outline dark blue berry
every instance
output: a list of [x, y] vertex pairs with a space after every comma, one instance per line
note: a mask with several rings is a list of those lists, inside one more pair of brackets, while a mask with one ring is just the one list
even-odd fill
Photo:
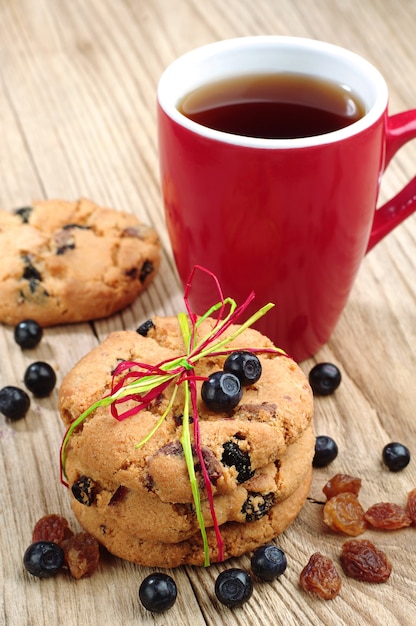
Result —
[[237, 472], [237, 482], [242, 483], [253, 477], [254, 473], [251, 469], [251, 461], [249, 453], [240, 449], [237, 442], [231, 440], [223, 443], [223, 451], [221, 460], [223, 464], [229, 467], [234, 466]]
[[9, 419], [13, 421], [19, 420], [25, 416], [30, 406], [30, 399], [27, 393], [23, 390], [17, 387], [11, 386], [6, 386], [0, 390], [0, 412], [4, 414]]
[[29, 573], [40, 578], [47, 578], [55, 575], [60, 570], [64, 563], [64, 553], [61, 547], [55, 543], [48, 541], [39, 541], [30, 545], [25, 552], [23, 559], [24, 566]]
[[147, 277], [153, 273], [154, 272], [154, 268], [153, 264], [150, 260], [146, 260], [143, 264], [140, 271], [139, 278], [139, 279], [142, 284], [146, 281]]
[[32, 349], [36, 347], [42, 339], [43, 333], [42, 327], [34, 320], [30, 319], [26, 319], [17, 324], [14, 329], [14, 338], [17, 344], [23, 349]]
[[76, 500], [82, 504], [86, 506], [91, 506], [95, 502], [96, 496], [96, 486], [93, 480], [88, 477], [83, 475], [76, 481], [72, 484], [71, 489], [73, 495]]
[[151, 612], [160, 613], [169, 609], [175, 604], [177, 596], [177, 588], [175, 582], [169, 575], [162, 573], [152, 573], [143, 580], [139, 589], [139, 598], [144, 607]]
[[42, 276], [39, 271], [32, 263], [29, 256], [26, 255], [23, 257], [25, 265], [23, 272], [22, 278], [28, 280], [31, 292], [33, 293], [36, 289], [39, 283], [42, 282]]
[[251, 352], [245, 351], [238, 351], [229, 355], [226, 360], [223, 367], [224, 371], [234, 374], [239, 379], [242, 386], [247, 386], [253, 384], [258, 381], [262, 373], [262, 366], [257, 356]]
[[391, 442], [384, 447], [382, 454], [383, 460], [389, 470], [395, 472], [400, 471], [406, 467], [409, 464], [411, 456], [410, 457], [410, 452], [407, 447], [400, 443], [396, 442]]
[[331, 437], [327, 436], [317, 436], [315, 442], [315, 451], [313, 459], [313, 467], [324, 467], [331, 463], [338, 455], [338, 447], [335, 441]]
[[141, 336], [146, 337], [150, 330], [155, 327], [153, 322], [152, 319], [148, 319], [148, 320], [144, 322], [137, 328], [136, 332], [141, 335]]
[[33, 207], [29, 206], [25, 206], [14, 210], [14, 213], [20, 217], [23, 223], [29, 223], [30, 216], [33, 210]]
[[201, 389], [201, 395], [204, 402], [209, 409], [215, 412], [231, 411], [240, 402], [242, 395], [242, 388], [239, 380], [235, 375], [221, 371], [211, 373], [208, 379], [203, 382]]
[[231, 608], [239, 606], [249, 600], [253, 591], [253, 586], [250, 574], [239, 568], [232, 568], [223, 571], [218, 576], [215, 583], [215, 593], [218, 600], [223, 604]]
[[37, 361], [28, 366], [24, 375], [24, 382], [27, 388], [32, 392], [35, 397], [45, 397], [49, 395], [54, 388], [56, 383], [56, 375], [52, 367], [48, 363]]
[[309, 377], [309, 382], [314, 394], [317, 395], [330, 395], [337, 389], [341, 381], [341, 373], [338, 367], [331, 363], [324, 362], [316, 365], [310, 370]]
[[265, 581], [271, 581], [283, 574], [287, 566], [287, 561], [285, 553], [280, 548], [273, 544], [267, 544], [255, 550], [251, 558], [251, 565], [253, 574]]

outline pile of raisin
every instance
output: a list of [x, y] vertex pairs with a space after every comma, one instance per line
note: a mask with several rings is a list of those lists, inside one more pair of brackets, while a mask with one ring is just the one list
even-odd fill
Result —
[[[390, 502], [377, 503], [364, 510], [358, 499], [361, 486], [361, 479], [347, 474], [336, 474], [323, 486], [323, 492], [327, 498], [323, 511], [324, 522], [333, 531], [354, 537], [363, 533], [369, 527], [390, 531], [416, 524], [416, 488], [408, 493], [406, 507]], [[346, 575], [365, 582], [382, 583], [387, 581], [392, 571], [392, 566], [386, 554], [380, 550], [371, 542], [365, 539], [351, 539], [343, 543], [340, 558], [343, 570]], [[319, 553], [314, 553], [300, 575], [300, 586], [306, 591], [311, 592], [325, 600], [335, 598], [341, 587], [341, 580], [332, 560]]]
[[406, 507], [390, 502], [380, 502], [373, 505], [365, 511], [358, 500], [358, 494], [361, 487], [361, 479], [345, 474], [337, 474], [323, 487], [323, 491], [327, 498], [323, 511], [324, 521], [331, 530], [353, 536], [361, 535], [369, 527], [386, 530], [395, 530], [407, 527], [414, 523], [414, 513], [416, 509], [416, 488], [408, 494]]
[[[359, 501], [359, 494], [361, 487], [361, 479], [347, 474], [336, 474], [322, 488], [327, 499], [323, 509], [323, 521], [332, 531], [354, 537], [362, 534], [369, 528], [391, 531], [416, 525], [416, 488], [408, 493], [406, 507], [390, 502], [379, 502], [364, 510]], [[345, 574], [358, 580], [374, 583], [383, 583], [390, 577], [392, 566], [385, 553], [376, 548], [373, 543], [365, 539], [351, 539], [343, 543], [340, 558], [343, 570]], [[313, 593], [323, 599], [331, 599], [337, 595], [341, 587], [341, 580], [332, 560], [319, 553], [314, 553], [300, 575], [300, 586], [305, 590]], [[330, 363], [319, 363], [310, 371], [309, 382], [315, 395], [328, 395], [334, 393], [341, 381], [341, 374], [338, 368]], [[383, 447], [382, 460], [389, 470], [393, 472], [401, 471], [409, 464], [411, 456], [408, 448], [401, 443], [393, 442]], [[335, 459], [338, 453], [338, 448], [334, 440], [327, 436], [316, 437], [313, 466], [317, 468], [325, 467]]]
[[55, 514], [49, 514], [38, 520], [34, 527], [32, 534], [32, 542], [26, 551], [23, 560], [25, 568], [36, 577], [43, 578], [56, 574], [63, 568], [67, 568], [74, 579], [78, 579], [91, 576], [98, 568], [100, 556], [99, 543], [93, 536], [86, 532], [74, 533], [70, 528], [67, 520], [62, 516]]

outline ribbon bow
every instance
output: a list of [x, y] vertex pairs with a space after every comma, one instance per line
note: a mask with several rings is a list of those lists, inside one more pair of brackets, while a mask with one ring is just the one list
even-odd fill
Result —
[[[94, 403], [72, 422], [65, 434], [60, 450], [61, 482], [68, 487], [65, 471], [67, 446], [72, 435], [90, 414], [100, 407], [110, 406], [112, 416], [118, 420], [122, 421], [148, 407], [171, 383], [175, 382], [167, 408], [154, 426], [144, 438], [136, 444], [136, 448], [142, 447], [155, 433], [162, 424], [172, 408], [179, 385], [184, 384], [184, 400], [182, 430], [180, 440], [183, 450], [191, 487], [194, 504], [204, 546], [204, 566], [210, 565], [207, 534], [202, 513], [200, 492], [195, 472], [193, 453], [196, 453], [202, 472], [204, 484], [207, 494], [217, 542], [218, 561], [224, 560], [224, 545], [215, 512], [212, 487], [201, 449], [199, 421], [197, 407], [197, 381], [205, 379], [195, 375], [195, 364], [204, 357], [229, 354], [234, 350], [226, 346], [264, 315], [274, 305], [270, 303], [264, 306], [229, 335], [224, 337], [224, 332], [239, 319], [254, 298], [253, 291], [239, 308], [233, 299], [224, 297], [218, 279], [212, 272], [200, 266], [194, 266], [185, 288], [184, 299], [187, 313], [179, 313], [177, 317], [187, 354], [153, 365], [129, 361], [122, 361], [113, 372], [111, 393]], [[198, 317], [191, 309], [189, 302], [189, 294], [195, 274], [198, 270], [207, 273], [214, 281], [221, 299], [203, 315]], [[197, 331], [202, 322], [218, 312], [216, 320], [209, 334], [198, 341]], [[269, 352], [285, 354], [283, 350], [276, 348], [247, 348], [248, 351]], [[119, 406], [128, 401], [136, 403], [124, 412], [120, 412]], [[191, 440], [190, 425], [192, 421], [193, 427], [193, 446]]]

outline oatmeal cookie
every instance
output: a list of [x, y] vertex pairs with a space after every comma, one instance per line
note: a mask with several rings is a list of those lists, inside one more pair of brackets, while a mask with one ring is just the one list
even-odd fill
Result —
[[27, 318], [34, 319], [43, 327], [66, 323], [87, 321], [108, 316], [130, 304], [152, 281], [160, 266], [160, 245], [156, 231], [141, 223], [132, 215], [111, 209], [101, 207], [86, 199], [75, 202], [56, 200], [35, 202], [30, 206], [18, 209], [12, 212], [0, 211], [0, 248], [3, 252], [0, 267], [0, 322], [14, 325]]
[[[99, 406], [72, 433], [66, 449], [66, 475], [71, 489], [73, 509], [81, 524], [114, 554], [142, 564], [171, 567], [182, 563], [203, 564], [203, 550], [188, 473], [181, 441], [184, 399], [183, 384], [179, 384], [173, 404], [169, 402], [176, 382], [172, 382], [150, 405], [120, 421], [114, 418], [108, 406]], [[306, 378], [297, 364], [285, 355], [272, 351], [273, 343], [254, 329], [247, 329], [227, 345], [227, 350], [257, 349], [263, 373], [257, 382], [244, 388], [242, 400], [232, 411], [224, 413], [213, 412], [203, 402], [200, 392], [202, 380], [214, 371], [222, 369], [226, 354], [209, 355], [195, 363], [198, 415], [202, 458], [209, 478], [217, 523], [224, 538], [227, 557], [241, 554], [282, 532], [298, 513], [309, 490], [315, 441], [312, 423], [313, 407], [312, 393]], [[115, 332], [82, 359], [65, 377], [60, 388], [59, 406], [62, 419], [67, 427], [94, 403], [110, 393], [117, 364], [127, 361], [155, 365], [185, 354], [185, 349], [177, 318], [154, 317], [145, 335], [132, 331]], [[199, 487], [202, 513], [211, 543], [211, 561], [216, 559], [214, 523], [199, 460], [195, 453], [194, 465]], [[208, 336], [215, 322], [207, 318], [198, 328], [199, 337]], [[143, 446], [137, 446], [167, 411], [166, 417], [152, 437]], [[134, 401], [128, 401], [122, 410], [130, 409]], [[229, 336], [237, 328], [233, 326], [226, 331]]]

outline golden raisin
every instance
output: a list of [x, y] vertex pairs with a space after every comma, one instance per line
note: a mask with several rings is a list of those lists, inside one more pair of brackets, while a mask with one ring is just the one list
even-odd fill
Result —
[[416, 524], [416, 488], [415, 488], [408, 493], [407, 502], [407, 510], [408, 514], [412, 520], [413, 524]]
[[90, 576], [95, 572], [98, 567], [100, 555], [98, 542], [93, 536], [86, 532], [81, 532], [74, 535], [62, 543], [62, 547], [64, 551], [65, 561], [69, 569], [72, 576], [77, 579]]
[[307, 564], [301, 572], [299, 581], [302, 588], [306, 591], [314, 594], [325, 600], [333, 599], [339, 593], [341, 586], [341, 579], [337, 570], [332, 560], [318, 552], [312, 554]]
[[412, 522], [411, 518], [403, 507], [393, 503], [388, 503], [382, 502], [372, 505], [366, 512], [364, 516], [367, 522], [373, 527], [385, 530], [394, 530], [410, 526]]
[[342, 547], [341, 560], [345, 573], [349, 576], [362, 581], [374, 583], [383, 583], [388, 579], [391, 573], [392, 567], [385, 553], [379, 550], [368, 540], [360, 539], [362, 540], [350, 540], [344, 543]]
[[48, 514], [39, 519], [35, 524], [32, 535], [32, 542], [43, 541], [50, 541], [60, 545], [62, 541], [72, 536], [73, 533], [69, 527], [66, 519], [60, 515], [54, 514]]
[[363, 533], [367, 527], [367, 523], [364, 517], [364, 510], [358, 500], [357, 496], [349, 492], [343, 492], [327, 500], [323, 509], [323, 518], [325, 523], [335, 532], [342, 532], [351, 536], [357, 536]]
[[361, 486], [361, 479], [356, 477], [351, 476], [347, 474], [336, 474], [329, 480], [323, 488], [323, 492], [326, 496], [328, 500], [329, 499], [343, 492], [351, 492], [358, 496]]

